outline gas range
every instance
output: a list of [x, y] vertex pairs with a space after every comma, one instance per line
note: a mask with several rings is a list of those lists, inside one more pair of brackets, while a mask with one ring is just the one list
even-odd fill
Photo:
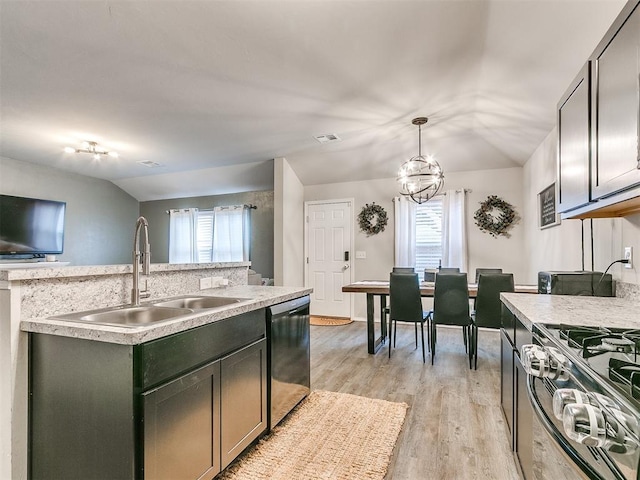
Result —
[[638, 480], [640, 476], [640, 330], [594, 327], [581, 327], [548, 324], [533, 326], [533, 344], [523, 346], [521, 350], [522, 365], [529, 378], [529, 396], [543, 424], [587, 478], [593, 479]]
[[[636, 412], [640, 412], [640, 329], [627, 329], [596, 327], [578, 327], [559, 324], [555, 325], [536, 326], [535, 328], [547, 338], [551, 339], [557, 348], [570, 359], [582, 372], [581, 378], [585, 382], [591, 384], [595, 383], [602, 389], [615, 392], [616, 396]], [[585, 374], [589, 376], [588, 380], [584, 378]]]

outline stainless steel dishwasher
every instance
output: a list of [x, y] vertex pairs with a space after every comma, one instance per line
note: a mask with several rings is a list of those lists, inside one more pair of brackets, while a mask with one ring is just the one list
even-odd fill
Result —
[[273, 428], [303, 399], [310, 393], [310, 352], [309, 313], [310, 297], [306, 296], [275, 305], [267, 309], [267, 353], [268, 371], [270, 375], [268, 379], [268, 414], [269, 428]]

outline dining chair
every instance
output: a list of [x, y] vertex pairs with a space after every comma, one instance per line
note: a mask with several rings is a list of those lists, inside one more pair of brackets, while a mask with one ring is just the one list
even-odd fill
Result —
[[466, 273], [450, 273], [446, 274], [437, 274], [434, 290], [434, 307], [430, 314], [430, 341], [432, 360], [433, 365], [436, 349], [437, 325], [455, 325], [462, 326], [465, 349], [469, 357], [469, 368], [471, 368], [475, 347], [472, 343], [472, 320], [469, 313], [469, 294]]
[[479, 276], [482, 274], [498, 274], [503, 273], [502, 268], [476, 268], [475, 273], [475, 283], [477, 284], [479, 280]]
[[411, 274], [415, 273], [415, 269], [411, 267], [393, 267], [392, 270], [393, 273], [400, 273]]
[[456, 273], [460, 273], [460, 268], [458, 267], [440, 267], [437, 272], [437, 274], [443, 274]]
[[391, 355], [392, 344], [391, 339], [393, 333], [393, 347], [395, 347], [397, 334], [397, 321], [404, 322], [414, 323], [416, 348], [418, 348], [418, 334], [417, 327], [419, 322], [421, 329], [421, 338], [423, 362], [426, 363], [424, 335], [424, 324], [427, 323], [427, 337], [430, 342], [430, 333], [428, 321], [429, 316], [429, 312], [423, 311], [420, 291], [419, 278], [418, 274], [414, 273], [403, 273], [391, 272], [390, 277], [389, 334], [389, 359]]
[[474, 368], [477, 369], [477, 349], [478, 327], [497, 329], [501, 327], [501, 309], [500, 292], [514, 292], [514, 281], [513, 274], [508, 273], [490, 274], [482, 273], [479, 278], [477, 295], [475, 309], [472, 314], [473, 322], [472, 333], [474, 348]]

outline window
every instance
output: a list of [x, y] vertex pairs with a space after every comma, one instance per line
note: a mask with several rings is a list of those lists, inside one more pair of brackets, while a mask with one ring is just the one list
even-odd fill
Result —
[[170, 263], [184, 263], [237, 262], [248, 261], [250, 256], [250, 210], [243, 205], [233, 206], [216, 207], [211, 210], [199, 210], [194, 208], [183, 210], [172, 210], [170, 220], [170, 233], [169, 237], [170, 251], [169, 259]]
[[438, 268], [443, 256], [442, 231], [443, 196], [438, 196], [425, 203], [417, 205], [416, 216], [416, 272], [423, 272], [425, 268], [430, 269]]
[[245, 261], [249, 259], [249, 211], [243, 206], [231, 206], [227, 207], [217, 207], [212, 210], [198, 211], [196, 233], [197, 255], [197, 263]]

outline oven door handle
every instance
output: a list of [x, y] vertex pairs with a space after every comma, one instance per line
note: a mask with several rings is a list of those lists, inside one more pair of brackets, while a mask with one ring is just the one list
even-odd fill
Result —
[[[591, 479], [602, 479], [602, 476], [587, 463], [573, 447], [567, 439], [563, 436], [544, 410], [535, 388], [535, 377], [527, 374], [527, 392], [534, 411], [536, 415], [543, 427], [577, 466]], [[625, 480], [624, 477], [619, 477], [618, 472], [613, 472], [619, 480]]]

